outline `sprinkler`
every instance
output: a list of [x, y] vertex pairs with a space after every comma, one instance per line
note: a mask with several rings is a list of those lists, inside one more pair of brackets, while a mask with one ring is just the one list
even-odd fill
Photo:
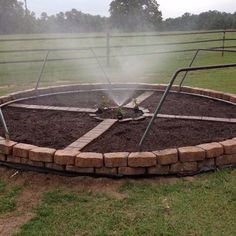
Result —
[[133, 109], [135, 113], [138, 113], [140, 111], [137, 101], [136, 97], [135, 99], [134, 97], [133, 102], [134, 106]]
[[118, 107], [116, 111], [116, 115], [118, 120], [122, 120], [123, 118], [123, 116], [122, 107]]

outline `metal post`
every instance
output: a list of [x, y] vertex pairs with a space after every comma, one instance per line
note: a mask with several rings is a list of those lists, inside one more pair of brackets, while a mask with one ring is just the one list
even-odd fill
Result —
[[170, 91], [170, 90], [174, 83], [179, 73], [186, 71], [195, 71], [210, 70], [214, 69], [227, 68], [236, 67], [236, 63], [232, 63], [232, 64], [211, 65], [207, 66], [189, 67], [185, 68], [181, 68], [174, 73], [169, 84], [166, 89], [159, 103], [151, 120], [148, 125], [148, 126], [143, 135], [139, 144], [140, 149], [141, 148], [145, 139], [149, 132], [152, 126], [154, 121], [159, 113], [166, 98]]
[[110, 64], [110, 32], [109, 31], [107, 32], [106, 41], [107, 55], [107, 65], [109, 68]]
[[[179, 88], [179, 92], [181, 92], [182, 85], [185, 80], [186, 76], [188, 75], [188, 71], [186, 71], [180, 83]], [[198, 54], [201, 49], [198, 49], [195, 54], [193, 58], [192, 59], [192, 60], [189, 65], [189, 67], [193, 67], [192, 66]]]
[[5, 119], [2, 112], [2, 110], [0, 107], [0, 119], [2, 123], [4, 129], [5, 135], [5, 137], [8, 141], [9, 139], [9, 131], [7, 126], [6, 123]]
[[108, 82], [111, 88], [111, 82], [107, 74], [99, 60], [96, 54], [92, 48], [91, 47], [91, 51], [95, 58], [98, 64], [104, 75], [104, 76]]
[[225, 43], [226, 35], [226, 31], [224, 31], [223, 34], [223, 39], [222, 52], [222, 58], [224, 55]]
[[43, 74], [47, 61], [50, 51], [47, 51], [47, 53], [44, 60], [40, 73], [36, 84], [35, 90], [38, 90], [39, 84], [41, 80]]

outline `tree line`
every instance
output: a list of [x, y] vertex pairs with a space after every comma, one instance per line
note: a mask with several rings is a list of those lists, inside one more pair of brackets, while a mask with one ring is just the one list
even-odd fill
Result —
[[49, 16], [45, 11], [40, 16], [36, 16], [34, 12], [25, 9], [23, 3], [17, 0], [0, 0], [0, 34], [34, 33], [68, 33], [91, 32], [103, 32], [109, 30], [107, 29], [113, 30], [130, 32], [147, 31], [172, 31], [181, 30], [185, 31], [190, 30], [207, 30], [230, 29], [236, 29], [236, 12], [232, 14], [218, 11], [212, 11], [204, 12], [198, 15], [186, 13], [180, 17], [163, 20], [162, 13], [159, 9], [159, 5], [156, 0], [113, 0], [110, 5], [110, 17], [104, 17], [97, 15], [86, 14], [75, 9], [65, 12], [61, 12], [57, 14]]

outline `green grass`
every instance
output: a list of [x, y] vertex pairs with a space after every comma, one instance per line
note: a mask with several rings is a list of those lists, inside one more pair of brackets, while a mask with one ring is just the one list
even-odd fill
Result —
[[174, 183], [168, 184], [148, 183], [138, 183], [128, 180], [117, 190], [126, 197], [122, 200], [118, 200], [111, 198], [104, 194], [98, 194], [90, 192], [71, 192], [60, 190], [55, 190], [44, 194], [41, 202], [35, 210], [36, 216], [22, 227], [17, 236], [38, 235], [126, 235], [124, 236], [133, 235], [235, 235], [236, 229], [236, 187], [235, 182], [236, 174], [236, 170], [221, 171], [196, 177], [194, 181], [178, 180]]
[[8, 188], [4, 182], [0, 181], [0, 215], [14, 211], [16, 208], [16, 200], [18, 195], [21, 188], [22, 187], [16, 186]]
[[[194, 48], [207, 48], [217, 46], [221, 46], [223, 42], [202, 43], [191, 45], [167, 46], [156, 46], [128, 48], [123, 47], [111, 50], [111, 55], [121, 55], [120, 57], [112, 58], [110, 68], [106, 67], [106, 60], [100, 59], [103, 64], [112, 82], [143, 82], [168, 83], [174, 71], [180, 67], [187, 67], [194, 54], [195, 53], [181, 53], [162, 55], [143, 56], [123, 57], [122, 55], [129, 54], [146, 53]], [[84, 60], [57, 62], [48, 62], [42, 78], [41, 86], [60, 84], [102, 82], [106, 81], [95, 59], [82, 59]], [[24, 63], [20, 64], [12, 64], [0, 65], [0, 95], [26, 88], [33, 88], [39, 75], [42, 63]], [[204, 87], [236, 93], [236, 81], [234, 76], [236, 69], [224, 69], [212, 71], [191, 73], [185, 84], [195, 86]], [[83, 47], [106, 46], [106, 39], [92, 39], [41, 41], [11, 42], [2, 42], [0, 46], [0, 50], [48, 48], [60, 48]], [[111, 45], [127, 45], [148, 44], [168, 42], [200, 40], [216, 38], [221, 39], [223, 34], [210, 35], [191, 35], [185, 36], [163, 37], [158, 38], [154, 37], [115, 38], [111, 39]], [[213, 52], [201, 52], [196, 60], [195, 65], [204, 65], [230, 63], [235, 62], [236, 58], [236, 53], [226, 53], [222, 58], [221, 53]], [[45, 57], [45, 52], [35, 52], [33, 53], [10, 53], [0, 54], [0, 61], [42, 59]], [[85, 51], [69, 52], [52, 52], [48, 58], [80, 57], [86, 57], [93, 56], [89, 50]], [[54, 37], [58, 35], [17, 35], [15, 36], [1, 36], [0, 38], [18, 38], [23, 37], [27, 38], [34, 37]], [[106, 56], [106, 49], [96, 49], [95, 53], [100, 56]], [[226, 38], [235, 38], [236, 33], [229, 33]], [[234, 45], [234, 41], [226, 42], [226, 46]], [[70, 37], [76, 35], [66, 35]]]

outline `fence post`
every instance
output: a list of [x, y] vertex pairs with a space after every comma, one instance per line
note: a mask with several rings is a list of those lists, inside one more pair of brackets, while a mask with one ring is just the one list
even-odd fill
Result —
[[225, 43], [226, 35], [226, 31], [223, 32], [223, 36], [222, 49], [222, 58], [224, 55]]
[[107, 55], [107, 66], [110, 66], [110, 33], [111, 32], [107, 31], [106, 40]]

